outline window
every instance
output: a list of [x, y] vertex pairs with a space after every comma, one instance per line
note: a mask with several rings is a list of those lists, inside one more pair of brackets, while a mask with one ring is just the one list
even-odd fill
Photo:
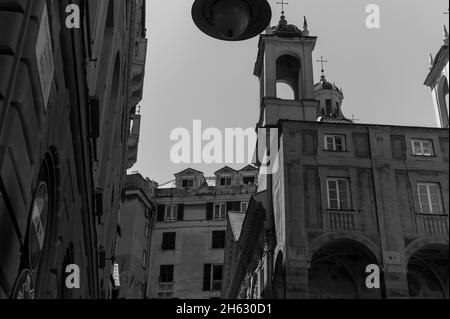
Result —
[[204, 267], [204, 291], [220, 291], [222, 282], [223, 265], [217, 265], [205, 264]]
[[147, 260], [147, 251], [145, 250], [143, 251], [142, 262], [142, 267], [145, 269], [147, 265], [146, 258]]
[[194, 180], [192, 179], [184, 179], [182, 182], [182, 187], [185, 188], [192, 188], [194, 185]]
[[328, 196], [328, 208], [336, 210], [351, 210], [350, 197], [350, 189], [349, 184], [350, 184], [348, 179], [340, 178], [331, 178], [327, 180]]
[[328, 99], [326, 99], [326, 115], [328, 116], [332, 116], [333, 112], [332, 107], [332, 100]]
[[223, 186], [230, 186], [232, 185], [232, 181], [231, 177], [227, 177], [225, 178], [221, 178], [220, 181], [220, 185]]
[[421, 211], [422, 214], [443, 214], [442, 202], [440, 185], [436, 183], [418, 183], [418, 192]]
[[243, 184], [248, 185], [254, 185], [255, 183], [255, 177], [253, 176], [249, 177], [243, 177]]
[[226, 204], [224, 203], [216, 203], [214, 206], [214, 220], [222, 220], [226, 218]]
[[173, 283], [174, 281], [174, 265], [161, 265], [160, 268], [160, 275], [159, 279], [160, 283]]
[[345, 136], [343, 135], [325, 135], [325, 150], [328, 151], [344, 152], [346, 149]]
[[225, 238], [226, 232], [224, 231], [213, 231], [212, 234], [212, 248], [215, 249], [224, 249], [225, 247]]
[[421, 140], [415, 139], [417, 140], [412, 140], [413, 154], [417, 156], [433, 156], [434, 154], [433, 148], [433, 144], [431, 140]]
[[176, 233], [174, 232], [170, 232], [172, 233], [163, 233], [162, 246], [162, 250], [174, 250], [176, 246]]
[[246, 202], [241, 202], [241, 212], [246, 212], [248, 207], [248, 203]]
[[168, 205], [166, 208], [165, 221], [168, 222], [176, 222], [177, 220], [177, 206], [173, 205]]

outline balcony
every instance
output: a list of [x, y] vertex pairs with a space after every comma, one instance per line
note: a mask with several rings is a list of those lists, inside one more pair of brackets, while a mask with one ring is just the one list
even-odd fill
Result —
[[330, 231], [357, 231], [357, 219], [355, 211], [324, 211], [323, 216], [325, 230]]
[[423, 236], [444, 236], [448, 237], [449, 233], [449, 229], [448, 216], [446, 215], [427, 215], [419, 214], [417, 216], [417, 220], [418, 232]]
[[158, 293], [172, 293], [174, 290], [174, 284], [173, 282], [171, 283], [159, 283], [158, 289]]

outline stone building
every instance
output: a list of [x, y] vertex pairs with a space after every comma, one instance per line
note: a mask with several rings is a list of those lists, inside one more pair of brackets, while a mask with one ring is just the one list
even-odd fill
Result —
[[205, 299], [220, 297], [224, 259], [225, 236], [227, 217], [230, 213], [246, 211], [248, 202], [256, 189], [257, 169], [252, 166], [248, 166], [238, 171], [227, 167], [215, 172], [214, 178], [205, 178], [202, 172], [191, 169], [187, 169], [175, 175], [175, 181], [159, 187], [156, 198], [157, 210], [157, 217], [154, 222], [151, 233], [150, 266], [147, 294], [149, 298], [172, 298]]
[[[310, 36], [306, 22], [303, 30], [290, 24], [282, 17], [279, 24], [260, 37], [259, 50], [255, 71], [261, 82], [261, 110], [258, 128], [276, 127], [279, 139], [278, 170], [267, 175], [259, 174], [258, 192], [251, 199], [244, 219], [230, 215], [226, 247], [224, 272], [226, 280], [222, 292], [223, 298], [448, 298], [449, 268], [449, 230], [448, 226], [449, 202], [449, 128], [413, 127], [356, 124], [344, 117], [341, 108], [343, 95], [342, 91], [322, 77], [320, 83], [313, 84], [312, 54], [317, 38]], [[430, 83], [439, 78], [439, 85], [448, 80], [448, 35], [428, 78]], [[380, 287], [371, 289], [366, 284], [368, 265], [378, 266]], [[289, 84], [294, 92], [294, 100], [277, 99], [277, 85], [279, 81]], [[446, 101], [440, 86], [437, 92], [437, 101]], [[449, 106], [440, 104], [441, 111]]]
[[150, 234], [156, 209], [153, 201], [156, 194], [157, 184], [147, 179], [144, 179], [138, 172], [127, 176], [124, 191], [124, 200], [120, 211], [119, 234], [116, 250], [116, 262], [118, 265], [120, 273], [120, 289], [118, 298], [122, 299], [144, 299], [147, 286], [149, 263], [151, 257], [148, 253], [150, 250]]
[[[112, 296], [114, 283], [112, 279], [118, 218], [126, 169], [136, 160], [136, 147], [139, 122], [136, 106], [141, 98], [146, 46], [145, 33], [145, 0], [91, 0], [87, 1], [1, 0], [0, 5], [0, 298], [107, 298]], [[65, 284], [66, 268], [71, 263], [80, 267], [80, 289], [67, 289]], [[80, 10], [80, 28], [67, 28], [66, 7], [75, 4]], [[130, 129], [132, 120], [137, 125]]]

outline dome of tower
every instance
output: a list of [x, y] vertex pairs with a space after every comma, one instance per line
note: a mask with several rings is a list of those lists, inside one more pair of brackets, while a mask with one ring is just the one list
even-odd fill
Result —
[[323, 90], [335, 90], [341, 93], [342, 93], [342, 90], [339, 88], [333, 83], [333, 84], [327, 81], [324, 75], [322, 75], [321, 78], [320, 82], [316, 83], [314, 86], [314, 91]]
[[293, 24], [289, 24], [283, 14], [280, 19], [279, 23], [275, 26], [268, 29], [266, 33], [269, 34], [277, 35], [282, 37], [297, 36], [301, 36], [304, 34], [303, 33], [297, 26]]

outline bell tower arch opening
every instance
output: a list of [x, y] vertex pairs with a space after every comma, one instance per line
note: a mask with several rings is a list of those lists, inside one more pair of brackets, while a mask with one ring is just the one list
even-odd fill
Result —
[[[293, 100], [298, 100], [300, 95], [299, 92], [299, 84], [300, 80], [301, 68], [300, 60], [292, 55], [286, 54], [279, 57], [276, 62], [276, 81], [277, 85], [276, 92], [276, 97], [279, 98]], [[288, 88], [291, 88], [290, 92]]]

